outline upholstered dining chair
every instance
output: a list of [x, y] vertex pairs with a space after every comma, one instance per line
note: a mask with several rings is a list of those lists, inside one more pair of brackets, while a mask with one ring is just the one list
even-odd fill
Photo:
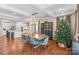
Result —
[[36, 40], [30, 36], [29, 35], [30, 44], [34, 45], [38, 45], [39, 44], [38, 40]]
[[48, 44], [49, 36], [47, 36], [44, 40], [39, 43], [43, 46], [45, 46], [45, 48], [46, 48]]
[[33, 38], [30, 36], [29, 35], [30, 43], [30, 47], [32, 50], [31, 49], [32, 53], [37, 50], [38, 52], [38, 48], [37, 48], [39, 44], [39, 41], [38, 40]]

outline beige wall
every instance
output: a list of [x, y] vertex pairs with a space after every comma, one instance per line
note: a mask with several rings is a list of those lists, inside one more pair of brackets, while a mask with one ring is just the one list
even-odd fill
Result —
[[76, 20], [75, 13], [74, 13], [72, 14], [71, 15], [71, 29], [73, 33], [74, 36], [75, 34], [75, 26]]

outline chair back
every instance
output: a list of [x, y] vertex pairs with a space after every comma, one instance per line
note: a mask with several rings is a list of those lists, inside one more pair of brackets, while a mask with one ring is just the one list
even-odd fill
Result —
[[43, 43], [44, 45], [48, 44], [49, 37], [48, 36], [44, 39]]
[[33, 41], [33, 39], [30, 35], [29, 37], [30, 41]]

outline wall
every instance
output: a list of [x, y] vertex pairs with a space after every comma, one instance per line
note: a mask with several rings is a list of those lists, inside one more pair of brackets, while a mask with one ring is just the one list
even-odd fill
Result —
[[[7, 23], [9, 22], [4, 23], [6, 22], [2, 23], [0, 24], [2, 24], [2, 28], [6, 28], [4, 27], [8, 28], [10, 26], [8, 25], [15, 24], [16, 26], [16, 30], [21, 30], [22, 25], [25, 29], [26, 24], [23, 24], [23, 22], [16, 22], [16, 24], [12, 22]], [[55, 40], [55, 35], [56, 27], [57, 19], [52, 17], [53, 18], [48, 18], [44, 19], [46, 18], [42, 19], [37, 19], [34, 21], [39, 20], [40, 20], [40, 24], [41, 23], [45, 21], [49, 21], [53, 22], [53, 37]], [[76, 21], [75, 17], [75, 13], [74, 13], [72, 14], [71, 15], [71, 26], [73, 34], [75, 34], [75, 19]], [[34, 27], [32, 25], [30, 28], [32, 30], [29, 30], [34, 32]], [[41, 34], [41, 29], [40, 32]], [[28, 20], [28, 19], [27, 18], [27, 20]]]
[[74, 36], [75, 34], [75, 25], [76, 21], [75, 14], [74, 12], [72, 15], [71, 13], [71, 29], [73, 33]]
[[17, 31], [21, 31], [21, 27], [23, 27], [23, 22], [16, 22], [16, 29]]

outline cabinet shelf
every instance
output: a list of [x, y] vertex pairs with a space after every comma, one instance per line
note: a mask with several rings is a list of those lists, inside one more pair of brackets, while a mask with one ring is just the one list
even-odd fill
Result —
[[52, 39], [53, 37], [53, 33], [52, 35], [53, 31], [53, 22], [44, 21], [46, 22], [42, 23], [41, 24], [41, 33], [49, 36], [49, 39]]

